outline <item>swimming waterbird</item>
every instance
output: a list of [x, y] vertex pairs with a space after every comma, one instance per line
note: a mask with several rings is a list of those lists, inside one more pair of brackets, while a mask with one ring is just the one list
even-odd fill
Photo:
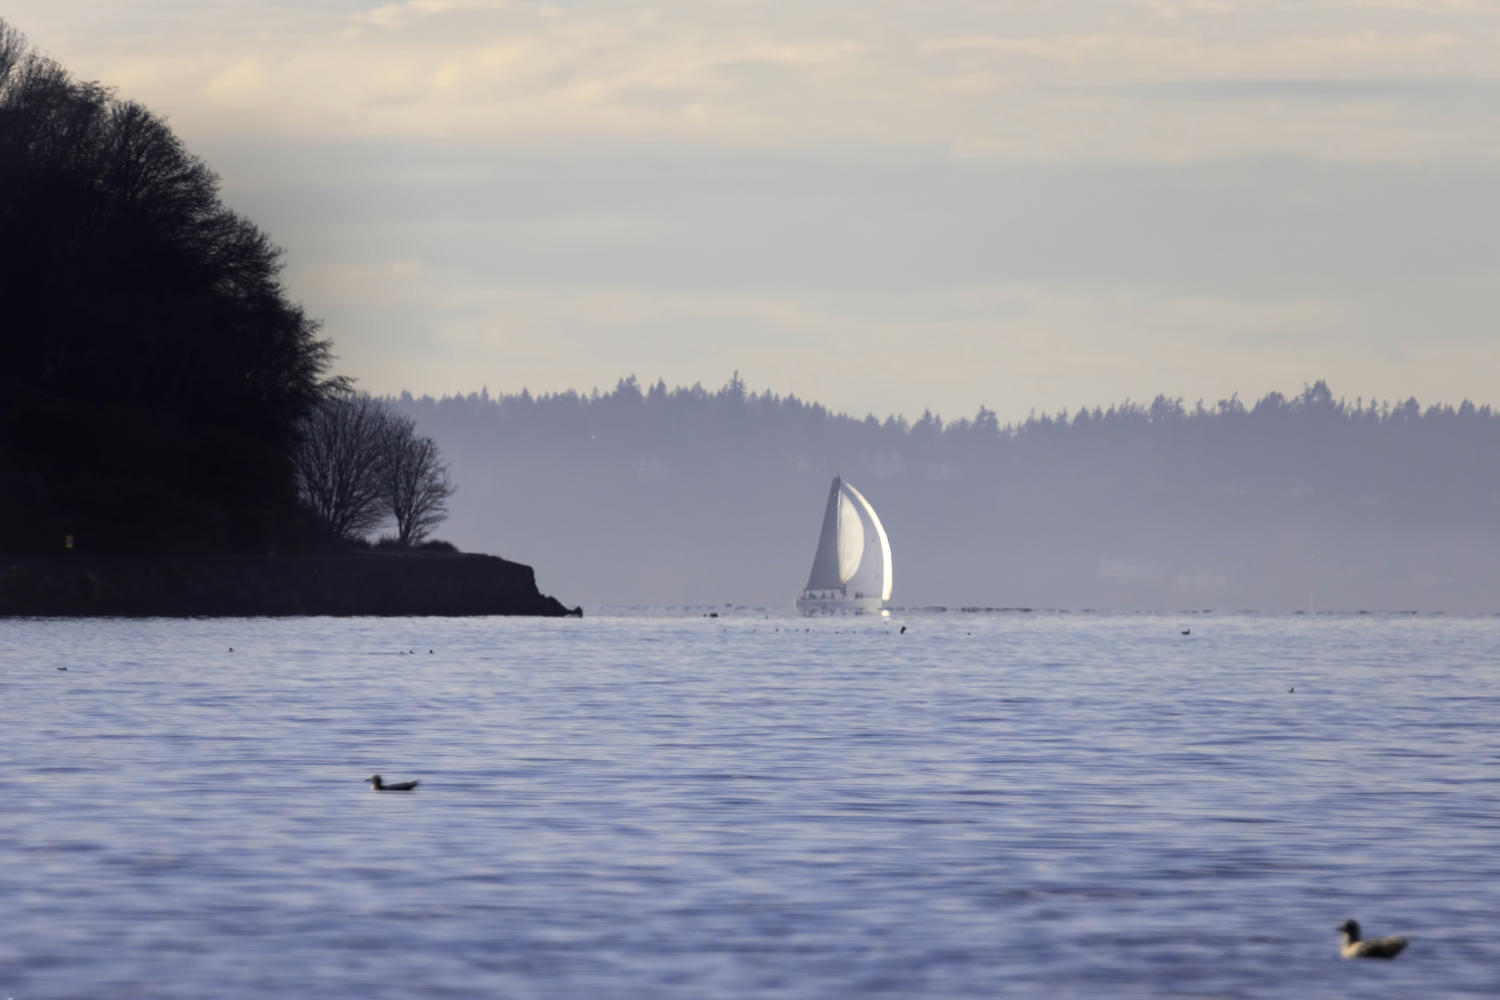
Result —
[[372, 790], [379, 791], [410, 791], [417, 788], [419, 780], [388, 784], [383, 783], [382, 777], [377, 774], [363, 780], [372, 784]]
[[1408, 945], [1408, 939], [1402, 936], [1393, 935], [1367, 940], [1361, 940], [1361, 929], [1359, 923], [1352, 919], [1347, 919], [1336, 928], [1341, 934], [1341, 956], [1346, 959], [1356, 958], [1393, 959]]

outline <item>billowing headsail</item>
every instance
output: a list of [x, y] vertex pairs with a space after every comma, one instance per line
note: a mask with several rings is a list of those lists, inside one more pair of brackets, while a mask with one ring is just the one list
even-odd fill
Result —
[[837, 476], [832, 483], [813, 565], [806, 588], [797, 601], [798, 608], [805, 611], [876, 610], [890, 597], [892, 590], [891, 550], [884, 529], [872, 506], [858, 490]]
[[870, 557], [860, 564], [860, 575], [868, 574], [871, 578], [868, 582], [853, 577], [848, 581], [858, 585], [861, 593], [867, 590], [878, 595], [883, 602], [889, 600], [892, 592], [892, 559], [889, 541], [879, 517], [864, 496], [850, 484], [844, 483], [844, 489], [852, 496], [861, 509], [860, 514], [864, 522], [865, 538], [861, 543], [861, 548], [870, 552]]

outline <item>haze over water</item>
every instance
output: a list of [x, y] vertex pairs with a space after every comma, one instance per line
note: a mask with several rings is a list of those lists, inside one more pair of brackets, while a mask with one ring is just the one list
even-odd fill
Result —
[[[766, 609], [595, 612], [585, 619], [0, 621], [0, 792], [0, 893], [8, 919], [0, 945], [0, 990], [20, 998], [387, 997], [643, 998], [986, 997], [1426, 997], [1494, 994], [1500, 870], [1496, 847], [1500, 620], [1435, 616], [941, 614], [807, 621]], [[1394, 964], [1339, 961], [1333, 926], [1353, 915], [1370, 934], [1411, 933], [1415, 942]], [[363, 777], [423, 780], [415, 794], [372, 795]]]

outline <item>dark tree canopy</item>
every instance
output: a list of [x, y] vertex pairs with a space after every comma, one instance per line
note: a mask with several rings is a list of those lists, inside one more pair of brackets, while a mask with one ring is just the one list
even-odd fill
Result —
[[[96, 83], [76, 82], [59, 64], [36, 53], [14, 29], [0, 20], [0, 376], [12, 390], [0, 394], [0, 476], [40, 475], [48, 493], [46, 523], [36, 529], [48, 537], [68, 525], [113, 548], [159, 548], [164, 523], [218, 526], [177, 530], [174, 548], [264, 547], [272, 523], [296, 499], [289, 459], [299, 421], [327, 390], [343, 383], [323, 378], [332, 358], [315, 322], [287, 299], [279, 279], [281, 252], [260, 229], [219, 202], [217, 176], [186, 149], [161, 117]], [[85, 424], [120, 438], [108, 455], [95, 455], [99, 434], [78, 430]], [[0, 536], [0, 547], [33, 547], [13, 531]], [[19, 488], [0, 491], [0, 504], [14, 502]], [[172, 507], [179, 513], [152, 527]]]
[[31, 51], [17, 32], [0, 21], [0, 317], [6, 326], [6, 374], [57, 396], [157, 407], [164, 402], [185, 415], [279, 442], [320, 394], [320, 377], [330, 363], [328, 344], [316, 338], [317, 325], [286, 299], [279, 281], [281, 251], [255, 226], [219, 202], [217, 177], [184, 147], [162, 119], [136, 103], [119, 100], [99, 84], [75, 82], [60, 65]]

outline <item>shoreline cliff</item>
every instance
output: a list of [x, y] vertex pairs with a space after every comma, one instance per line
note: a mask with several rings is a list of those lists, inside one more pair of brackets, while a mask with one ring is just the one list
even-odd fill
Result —
[[522, 615], [554, 617], [582, 616], [582, 607], [571, 609], [537, 590], [533, 568], [493, 556], [469, 554], [356, 552], [347, 554], [280, 556], [193, 555], [165, 556], [0, 554], [0, 617], [24, 616], [47, 617], [457, 616]]

